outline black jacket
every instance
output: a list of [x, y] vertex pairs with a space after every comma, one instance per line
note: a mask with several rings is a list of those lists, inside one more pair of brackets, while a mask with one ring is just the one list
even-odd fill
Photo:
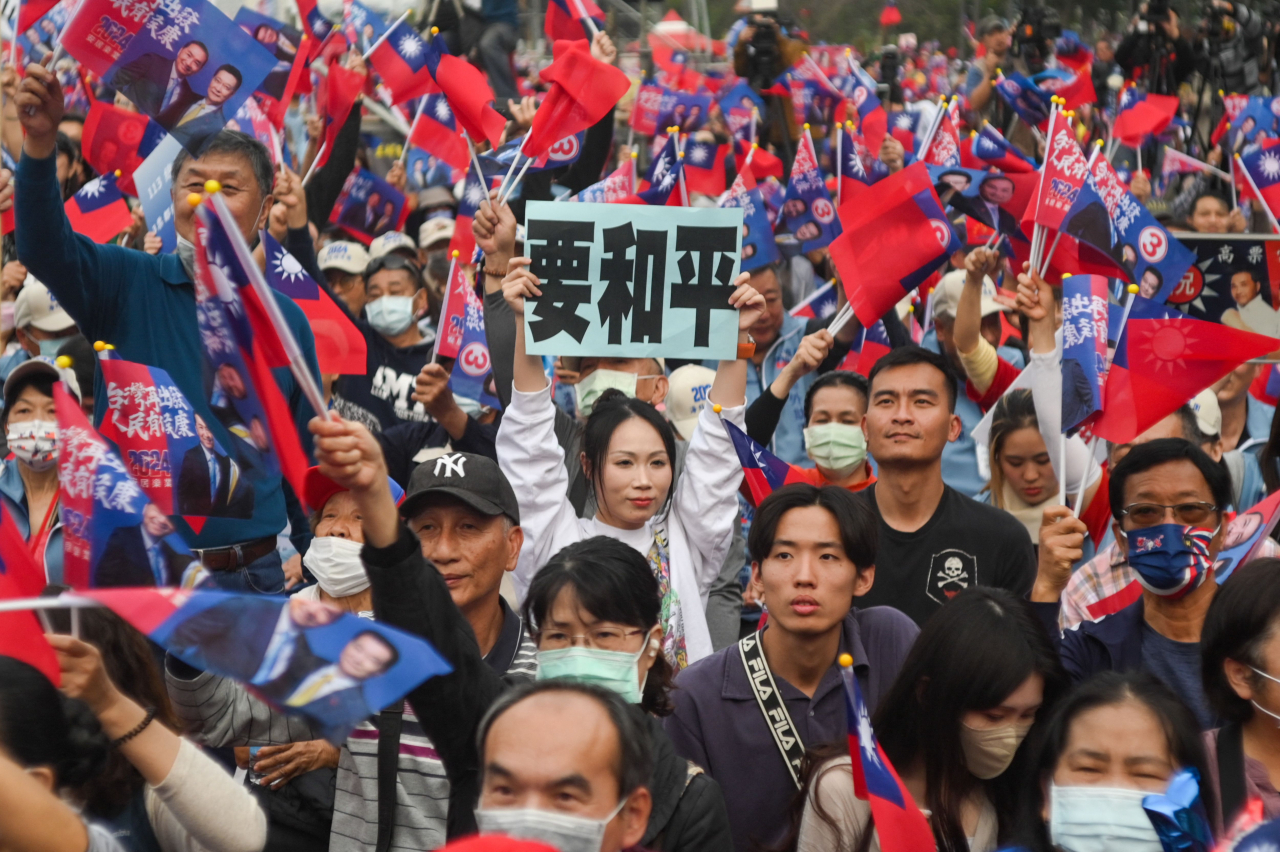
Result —
[[[448, 838], [455, 838], [476, 832], [474, 812], [480, 793], [481, 757], [476, 748], [476, 735], [482, 715], [515, 678], [503, 676], [484, 660], [469, 624], [453, 603], [443, 579], [422, 555], [420, 542], [402, 525], [398, 541], [385, 549], [364, 545], [361, 556], [371, 583], [375, 619], [425, 638], [455, 667], [450, 674], [429, 679], [410, 693], [408, 700], [445, 766], [450, 785]], [[650, 824], [641, 845], [656, 852], [730, 852], [732, 846], [727, 812], [718, 783], [705, 774], [690, 774], [689, 764], [676, 753], [659, 720], [645, 715], [655, 759]]]

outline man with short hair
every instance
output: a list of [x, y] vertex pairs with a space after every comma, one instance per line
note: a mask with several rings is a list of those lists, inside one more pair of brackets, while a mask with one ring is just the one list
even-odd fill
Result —
[[[852, 609], [853, 597], [866, 594], [877, 580], [876, 520], [864, 502], [844, 488], [794, 484], [775, 491], [758, 507], [749, 538], [753, 586], [769, 607], [768, 627], [690, 666], [678, 675], [672, 697], [676, 709], [664, 724], [679, 753], [708, 771], [723, 788], [736, 850], [745, 852], [756, 844], [776, 844], [787, 831], [787, 805], [799, 784], [795, 773], [806, 747], [842, 738], [848, 730], [838, 655], [848, 653], [854, 657], [854, 670], [872, 711], [893, 680], [919, 630], [907, 616], [887, 607]], [[791, 746], [779, 747], [778, 735]]]
[[216, 70], [208, 85], [205, 97], [190, 106], [177, 121], [170, 132], [188, 150], [199, 151], [205, 139], [222, 130], [229, 118], [223, 108], [240, 88], [243, 79], [240, 71], [232, 65], [226, 64]]
[[[972, 62], [962, 90], [967, 96], [972, 109], [979, 118], [995, 118], [1001, 110], [992, 105], [1001, 103], [993, 88], [998, 69], [1011, 67], [1008, 62], [1010, 49], [1012, 45], [1012, 30], [1006, 21], [993, 13], [985, 17], [979, 23], [975, 34], [986, 51]], [[1003, 122], [997, 122], [997, 127], [1003, 127]]]
[[426, 273], [427, 284], [438, 304], [443, 302], [451, 260], [449, 247], [456, 230], [455, 220], [447, 216], [436, 216], [425, 221], [419, 230], [419, 240], [418, 259]]
[[14, 302], [13, 318], [16, 338], [20, 348], [0, 360], [0, 381], [7, 377], [14, 367], [30, 358], [40, 356], [56, 358], [60, 348], [79, 332], [75, 323], [44, 284], [28, 274], [25, 281]]
[[[16, 98], [26, 135], [18, 174], [24, 188], [16, 204], [18, 256], [36, 278], [51, 284], [50, 290], [89, 339], [110, 341], [121, 358], [165, 370], [226, 448], [239, 441], [213, 417], [205, 384], [206, 356], [197, 322], [193, 276], [193, 209], [186, 199], [194, 193], [203, 197], [209, 181], [217, 181], [229, 212], [247, 242], [254, 245], [272, 207], [274, 171], [266, 148], [254, 138], [235, 131], [218, 132], [199, 159], [182, 150], [172, 167], [175, 229], [180, 239], [178, 253], [155, 256], [113, 245], [100, 245], [73, 233], [66, 217], [55, 174], [55, 138], [63, 107], [61, 86], [49, 69], [29, 64]], [[284, 581], [276, 537], [285, 527], [287, 513], [280, 475], [254, 478], [254, 510], [249, 519], [211, 518], [190, 541], [217, 587], [232, 590], [281, 591]], [[275, 292], [278, 308], [301, 349], [304, 365], [319, 382], [313, 334], [303, 313], [289, 297]], [[299, 430], [304, 454], [311, 450], [305, 423], [314, 413], [288, 368], [276, 368], [272, 374]], [[105, 389], [99, 373], [94, 397], [105, 398]], [[95, 410], [95, 425], [103, 419], [105, 405]]]
[[[1231, 487], [1226, 472], [1201, 449], [1183, 438], [1161, 438], [1134, 447], [1111, 471], [1109, 494], [1117, 542], [1143, 586], [1141, 598], [1099, 622], [1086, 622], [1059, 635], [1059, 598], [1072, 569], [1068, 561], [1041, 559], [1031, 598], [1073, 681], [1080, 682], [1101, 671], [1146, 668], [1185, 700], [1205, 729], [1214, 727], [1215, 718], [1205, 699], [1201, 680], [1199, 642], [1205, 614], [1216, 591], [1214, 563], [1224, 539]], [[1070, 512], [1062, 507], [1049, 512]]]
[[1222, 420], [1221, 440], [1224, 453], [1236, 449], [1257, 450], [1269, 439], [1275, 407], [1256, 398], [1249, 390], [1263, 368], [1257, 364], [1244, 363], [1212, 386], [1221, 410]]
[[1262, 296], [1262, 285], [1251, 271], [1246, 269], [1235, 272], [1232, 276], [1230, 284], [1230, 292], [1235, 306], [1224, 311], [1220, 321], [1225, 325], [1273, 337], [1280, 335], [1280, 315]]
[[862, 423], [870, 454], [878, 464], [878, 481], [857, 495], [868, 502], [879, 521], [879, 570], [875, 586], [858, 601], [859, 606], [889, 605], [899, 609], [920, 624], [957, 593], [977, 585], [994, 586], [1024, 595], [1035, 577], [1035, 556], [1028, 533], [1012, 515], [969, 498], [942, 480], [943, 447], [958, 438], [963, 424], [955, 412], [957, 384], [946, 358], [917, 346], [905, 346], [890, 351], [878, 361], [869, 376], [869, 406]]
[[200, 72], [209, 59], [209, 51], [204, 43], [193, 39], [180, 46], [173, 60], [156, 53], [143, 54], [117, 70], [109, 82], [141, 111], [153, 117], [166, 129], [172, 128], [187, 109], [200, 98], [192, 88], [188, 79]]
[[344, 304], [352, 315], [358, 317], [362, 314], [366, 299], [364, 273], [370, 259], [368, 251], [359, 243], [348, 241], [334, 241], [324, 246], [318, 254], [317, 261], [333, 294]]
[[600, 832], [599, 852], [616, 852], [637, 847], [644, 836], [652, 810], [651, 779], [654, 762], [648, 735], [638, 718], [617, 695], [595, 686], [554, 678], [511, 690], [493, 705], [481, 725], [479, 733], [483, 775], [476, 817], [481, 834], [494, 833], [557, 844], [591, 826], [591, 852], [595, 852], [595, 832]]

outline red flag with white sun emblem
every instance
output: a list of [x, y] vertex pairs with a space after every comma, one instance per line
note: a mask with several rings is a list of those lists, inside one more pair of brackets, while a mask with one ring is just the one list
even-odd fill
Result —
[[1267, 140], [1256, 150], [1240, 158], [1239, 164], [1244, 170], [1259, 194], [1274, 216], [1280, 211], [1280, 147], [1280, 140]]
[[1248, 360], [1280, 350], [1280, 340], [1183, 315], [1152, 300], [1135, 296], [1105, 386], [1105, 400], [1102, 412], [1092, 426], [1093, 434], [1117, 444], [1127, 443]]
[[290, 297], [306, 315], [315, 336], [317, 360], [321, 374], [347, 374], [364, 375], [367, 371], [367, 348], [365, 339], [346, 311], [306, 273], [299, 261], [284, 249], [269, 233], [264, 231], [262, 239], [268, 260], [265, 272], [267, 280], [272, 288]]

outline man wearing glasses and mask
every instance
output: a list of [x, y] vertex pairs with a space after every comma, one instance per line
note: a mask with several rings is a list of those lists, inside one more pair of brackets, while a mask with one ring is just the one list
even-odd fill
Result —
[[1039, 571], [1030, 597], [1054, 643], [1058, 645], [1063, 666], [1076, 683], [1102, 670], [1147, 669], [1183, 698], [1206, 730], [1216, 724], [1205, 698], [1201, 679], [1200, 638], [1205, 615], [1217, 588], [1212, 565], [1223, 543], [1226, 526], [1224, 515], [1232, 497], [1228, 473], [1199, 447], [1181, 438], [1163, 438], [1135, 446], [1112, 470], [1109, 491], [1117, 543], [1142, 586], [1141, 598], [1100, 621], [1084, 623], [1059, 635], [1058, 618], [1061, 568], [1079, 542], [1064, 541], [1072, 536], [1057, 536], [1051, 542], [1042, 526]]

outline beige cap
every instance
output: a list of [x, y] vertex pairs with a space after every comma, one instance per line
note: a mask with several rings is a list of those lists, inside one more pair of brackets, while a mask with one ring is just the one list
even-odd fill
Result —
[[1201, 433], [1211, 438], [1219, 436], [1221, 432], [1222, 417], [1221, 409], [1216, 395], [1211, 388], [1200, 392], [1187, 403], [1189, 407], [1195, 414], [1197, 425]]
[[360, 244], [347, 241], [331, 242], [321, 250], [317, 259], [320, 270], [336, 269], [353, 274], [363, 274], [370, 259], [368, 251]]
[[702, 409], [708, 405], [708, 397], [711, 385], [715, 377], [715, 371], [697, 364], [688, 364], [673, 371], [669, 378], [669, 390], [665, 401], [666, 415], [681, 438], [685, 440], [690, 440]]
[[452, 240], [456, 229], [456, 223], [454, 219], [446, 216], [436, 216], [423, 222], [419, 231], [419, 246], [425, 250], [438, 242]]
[[448, 206], [457, 209], [457, 200], [452, 191], [448, 188], [440, 186], [433, 186], [418, 192], [418, 208], [428, 208]]
[[[955, 270], [943, 276], [933, 293], [933, 315], [935, 319], [939, 317], [955, 317], [966, 275], [965, 270]], [[996, 287], [994, 281], [989, 277], [984, 277], [981, 301], [981, 316], [985, 317], [997, 312], [1010, 310], [1006, 307], [995, 299]]]
[[397, 250], [407, 250], [417, 260], [417, 247], [409, 236], [399, 231], [388, 231], [374, 239], [370, 245], [369, 250], [370, 259], [377, 258]]
[[44, 284], [29, 274], [16, 298], [14, 308], [14, 327], [21, 329], [30, 326], [45, 332], [59, 332], [74, 326], [75, 322], [65, 310], [61, 308], [57, 301]]

